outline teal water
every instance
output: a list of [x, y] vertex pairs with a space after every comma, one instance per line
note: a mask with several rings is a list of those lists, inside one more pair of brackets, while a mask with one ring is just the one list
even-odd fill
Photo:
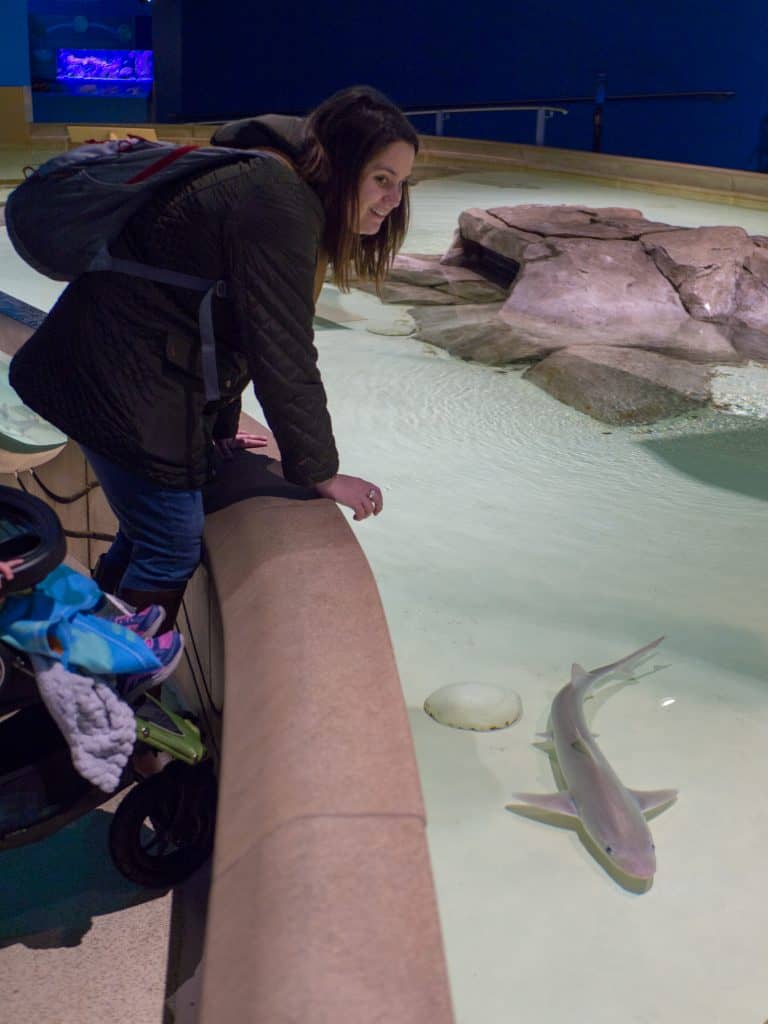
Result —
[[0, 448], [16, 453], [29, 452], [36, 452], [59, 447], [66, 442], [66, 436], [21, 403], [16, 393], [8, 382], [8, 366], [10, 359], [0, 352]]

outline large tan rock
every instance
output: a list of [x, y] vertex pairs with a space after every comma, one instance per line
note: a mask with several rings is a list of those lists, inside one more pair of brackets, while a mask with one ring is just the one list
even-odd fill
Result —
[[[744, 329], [748, 329], [750, 336], [747, 349], [752, 353], [768, 351], [768, 238], [753, 236], [752, 240], [755, 244], [747, 256], [737, 282], [734, 304], [731, 320], [735, 328], [735, 345], [742, 350], [745, 337]], [[768, 361], [768, 355], [754, 355], [750, 357]]]
[[695, 362], [739, 363], [744, 357], [718, 325], [685, 319], [675, 323], [653, 322], [615, 322], [609, 331], [605, 326], [578, 326], [565, 330], [562, 324], [546, 317], [516, 312], [498, 304], [454, 307], [435, 306], [411, 310], [417, 325], [415, 337], [443, 348], [455, 355], [485, 363], [497, 364], [540, 359], [559, 349], [588, 347], [594, 345], [642, 348]]
[[441, 264], [441, 256], [417, 255], [398, 255], [395, 259], [388, 280], [426, 287], [444, 286], [456, 282], [472, 281], [485, 283], [485, 279], [479, 273], [465, 266], [450, 266]]
[[483, 303], [503, 301], [507, 295], [506, 290], [491, 282], [481, 278], [477, 280], [463, 280], [453, 281], [437, 288], [436, 291], [452, 296], [468, 303]]
[[384, 281], [378, 290], [371, 281], [355, 281], [355, 287], [368, 293], [377, 294], [383, 303], [388, 304], [395, 303], [413, 305], [437, 305], [442, 306], [454, 304], [460, 304], [465, 301], [458, 295], [453, 295], [438, 288], [426, 287], [389, 280]]
[[554, 348], [543, 345], [535, 338], [528, 338], [522, 333], [500, 321], [498, 315], [502, 304], [453, 307], [415, 308], [410, 312], [417, 324], [416, 337], [420, 340], [432, 343], [458, 357], [493, 365], [537, 359]]
[[671, 330], [689, 317], [674, 288], [647, 257], [640, 242], [619, 240], [604, 243], [591, 240], [557, 238], [549, 240], [554, 254], [548, 259], [525, 264], [521, 269], [505, 306], [505, 311], [540, 316], [564, 327], [621, 328], [626, 324], [663, 322]]
[[[750, 272], [760, 280], [768, 284], [768, 247], [759, 244], [755, 244], [753, 249], [749, 253], [744, 262], [744, 269]], [[753, 236], [752, 242], [758, 242]]]
[[423, 287], [432, 287], [446, 294], [454, 296], [464, 302], [478, 302], [501, 301], [506, 298], [507, 290], [493, 283], [480, 273], [467, 266], [457, 266], [443, 265], [439, 256], [396, 256], [388, 281], [405, 283]]
[[768, 333], [742, 326], [734, 326], [729, 332], [730, 341], [738, 357], [742, 360], [752, 360], [768, 364]]
[[686, 310], [695, 318], [720, 320], [729, 316], [733, 310], [737, 283], [745, 261], [755, 247], [744, 230], [737, 227], [704, 227], [695, 229], [683, 229], [644, 236], [641, 243], [662, 274], [674, 285]]
[[461, 213], [459, 217], [459, 229], [462, 240], [476, 243], [489, 250], [517, 263], [548, 257], [552, 254], [550, 248], [540, 236], [526, 231], [510, 227], [502, 220], [488, 211], [477, 209], [470, 209]]
[[710, 371], [704, 366], [692, 366], [686, 362], [646, 351], [602, 346], [593, 346], [559, 351], [525, 372], [526, 378], [561, 401], [603, 422], [617, 425], [647, 423], [672, 416], [706, 404], [711, 394], [709, 383]]
[[465, 359], [494, 364], [526, 361], [539, 364], [526, 375], [568, 403], [609, 422], [648, 422], [708, 401], [709, 366], [757, 361], [768, 363], [768, 236], [749, 236], [739, 227], [684, 228], [647, 220], [638, 209], [528, 205], [464, 210], [449, 250], [441, 257], [403, 257], [393, 271], [389, 301], [411, 301], [417, 337]]
[[506, 292], [489, 282], [481, 280], [453, 281], [439, 287], [426, 287], [389, 280], [383, 282], [379, 290], [372, 282], [361, 281], [355, 282], [355, 288], [378, 295], [384, 304], [404, 304], [433, 306], [460, 305], [470, 303], [497, 303], [506, 297]]
[[440, 258], [440, 264], [444, 266], [457, 266], [462, 267], [466, 265], [466, 254], [460, 229], [457, 227], [454, 231], [452, 241], [447, 251]]
[[740, 275], [737, 283], [731, 320], [736, 326], [745, 327], [764, 332], [768, 332], [768, 283], [748, 270], [744, 270]]
[[549, 318], [516, 312], [505, 305], [498, 314], [499, 320], [514, 332], [515, 337], [539, 348], [540, 356], [564, 348], [578, 348], [595, 345], [628, 348], [640, 348], [655, 351], [693, 362], [713, 362], [736, 363], [742, 360], [730, 340], [717, 325], [684, 319], [676, 322], [663, 320], [653, 321], [638, 320], [605, 324], [575, 326], [566, 331], [561, 324]]
[[639, 210], [624, 208], [601, 208], [597, 209], [568, 206], [546, 206], [530, 204], [511, 207], [492, 208], [486, 212], [512, 228], [543, 236], [572, 237], [581, 237], [597, 239], [617, 239], [636, 240], [646, 233], [664, 230], [676, 230], [671, 226], [656, 222], [647, 221]]

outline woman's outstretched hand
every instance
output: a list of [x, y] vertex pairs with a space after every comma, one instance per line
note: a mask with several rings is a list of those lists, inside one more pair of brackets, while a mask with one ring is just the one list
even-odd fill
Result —
[[245, 449], [265, 447], [269, 442], [267, 437], [243, 432], [239, 432], [235, 437], [229, 438], [222, 438], [215, 440], [214, 444], [220, 455], [226, 459], [231, 459], [236, 451]]
[[383, 509], [383, 498], [380, 488], [369, 481], [356, 477], [338, 474], [328, 480], [315, 484], [315, 489], [321, 497], [328, 498], [341, 505], [351, 508], [354, 512], [354, 520], [358, 521], [368, 518], [371, 514], [378, 515]]

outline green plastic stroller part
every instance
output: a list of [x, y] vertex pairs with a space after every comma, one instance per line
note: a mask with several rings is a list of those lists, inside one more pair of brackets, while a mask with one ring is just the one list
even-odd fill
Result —
[[136, 731], [138, 740], [158, 750], [168, 753], [174, 758], [190, 765], [196, 765], [203, 761], [208, 754], [198, 727], [194, 722], [174, 713], [153, 696], [148, 694], [149, 699], [153, 701], [173, 723], [178, 731], [173, 731], [155, 723], [136, 716]]

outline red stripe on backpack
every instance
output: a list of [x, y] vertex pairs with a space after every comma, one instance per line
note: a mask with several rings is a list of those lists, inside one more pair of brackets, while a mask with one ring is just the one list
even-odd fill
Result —
[[200, 147], [192, 145], [179, 147], [125, 182], [127, 184], [135, 184], [147, 179], [187, 153]]

